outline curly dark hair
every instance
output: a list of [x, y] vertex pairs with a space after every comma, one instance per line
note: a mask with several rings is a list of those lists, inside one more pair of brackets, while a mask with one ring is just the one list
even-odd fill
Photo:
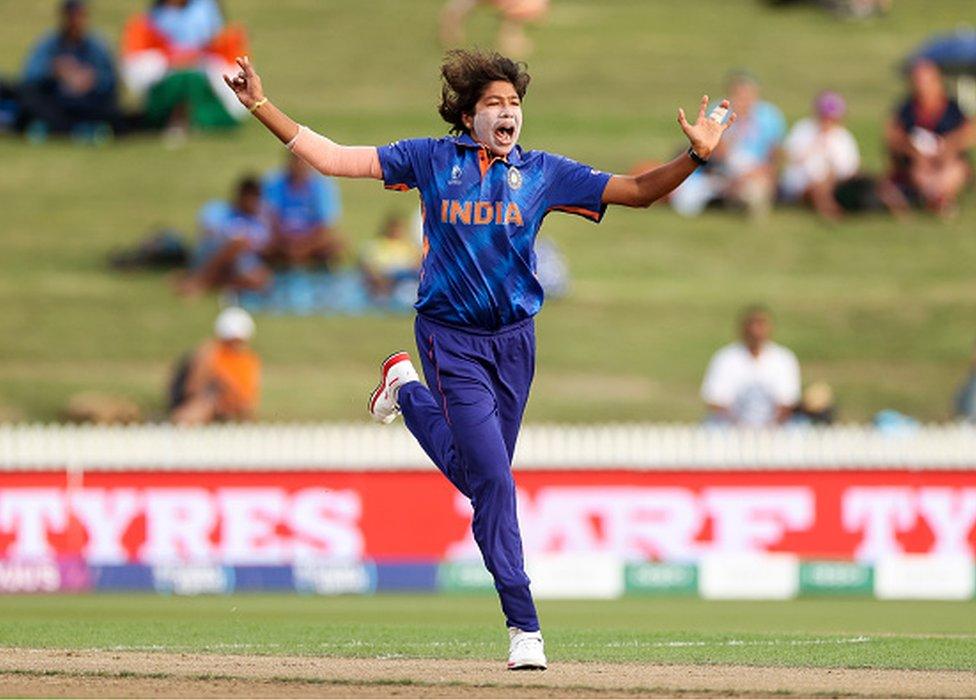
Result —
[[451, 125], [451, 133], [459, 134], [468, 132], [461, 115], [473, 115], [476, 104], [489, 83], [496, 81], [510, 82], [521, 100], [524, 96], [531, 78], [526, 71], [526, 64], [514, 61], [495, 52], [473, 51], [457, 49], [448, 52], [441, 67], [442, 97], [438, 110], [443, 119]]

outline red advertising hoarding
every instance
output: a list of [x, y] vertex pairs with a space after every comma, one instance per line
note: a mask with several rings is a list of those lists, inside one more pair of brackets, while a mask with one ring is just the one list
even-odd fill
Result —
[[[470, 506], [436, 471], [294, 472], [133, 472], [91, 472], [70, 484], [64, 472], [8, 472], [0, 474], [0, 559], [41, 560], [79, 556], [90, 563], [107, 564], [207, 561], [231, 564], [286, 564], [304, 557], [386, 561], [465, 559], [478, 557], [469, 533]], [[754, 551], [792, 552], [804, 558], [833, 558], [871, 561], [897, 552], [974, 556], [976, 552], [976, 471], [719, 471], [533, 470], [516, 472], [525, 551], [530, 553], [605, 552], [630, 560], [692, 561], [707, 553]]]

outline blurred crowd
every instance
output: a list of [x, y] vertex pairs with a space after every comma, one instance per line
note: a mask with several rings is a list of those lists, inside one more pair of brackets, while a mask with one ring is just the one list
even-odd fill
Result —
[[[317, 292], [360, 300], [345, 306], [327, 305], [329, 311], [358, 312], [364, 308], [409, 308], [416, 293], [422, 256], [421, 212], [387, 214], [375, 236], [355, 251], [341, 229], [342, 203], [338, 185], [288, 153], [283, 166], [263, 175], [242, 174], [226, 197], [208, 202], [199, 209], [193, 239], [172, 230], [161, 231], [112, 259], [116, 268], [179, 267], [176, 289], [184, 295], [219, 294], [225, 307], [216, 320], [213, 334], [177, 361], [168, 390], [167, 413], [174, 422], [187, 425], [254, 418], [258, 413], [261, 362], [250, 344], [256, 324], [246, 309], [312, 313], [323, 310], [308, 301]], [[696, 216], [713, 207], [736, 208], [760, 219], [777, 205], [806, 207], [828, 222], [861, 211], [886, 211], [900, 217], [917, 208], [951, 218], [973, 177], [970, 153], [976, 139], [973, 121], [953, 96], [937, 60], [918, 54], [905, 65], [906, 93], [883, 122], [884, 168], [878, 173], [865, 171], [857, 138], [849, 128], [846, 96], [828, 88], [812, 96], [809, 113], [790, 126], [755, 74], [740, 69], [727, 75], [726, 93], [739, 117], [715, 154], [669, 197], [671, 206], [682, 216]], [[93, 143], [144, 131], [162, 132], [169, 143], [180, 143], [190, 131], [232, 129], [247, 113], [224, 84], [221, 75], [232, 72], [233, 57], [248, 53], [246, 28], [230, 20], [219, 0], [150, 0], [127, 19], [116, 50], [92, 28], [87, 0], [58, 1], [54, 26], [32, 44], [19, 76], [0, 80], [0, 131], [13, 131], [36, 143], [61, 135]], [[740, 314], [735, 342], [717, 350], [706, 367], [700, 391], [709, 425], [759, 426], [832, 423], [838, 412], [832, 388], [821, 381], [802, 386], [800, 362], [791, 350], [773, 341], [774, 320], [769, 308], [753, 305]], [[497, 48], [520, 59], [533, 50], [525, 28], [546, 18], [550, 0], [446, 0], [439, 16], [439, 34], [445, 48], [463, 43], [466, 23], [476, 10], [490, 11], [498, 17]], [[538, 275], [549, 298], [564, 296], [569, 288], [569, 269], [554, 241], [541, 236], [537, 244]], [[819, 4], [842, 17], [867, 18], [888, 13], [891, 0], [803, 0]], [[954, 399], [956, 416], [976, 422], [976, 358]], [[103, 404], [85, 399], [74, 406], [79, 415], [103, 412]], [[911, 421], [882, 411], [882, 420]], [[119, 415], [132, 416], [136, 408], [126, 405]]]
[[947, 90], [939, 66], [928, 58], [913, 59], [907, 71], [908, 93], [883, 124], [887, 165], [883, 173], [868, 173], [862, 167], [859, 143], [846, 125], [847, 103], [837, 91], [823, 90], [812, 99], [811, 113], [788, 128], [781, 109], [763, 97], [758, 77], [742, 70], [730, 74], [726, 91], [739, 117], [707, 164], [694, 173], [671, 195], [671, 206], [683, 216], [699, 216], [707, 207], [720, 206], [742, 209], [760, 219], [776, 204], [808, 206], [825, 220], [836, 221], [854, 212], [886, 210], [900, 216], [918, 207], [943, 217], [951, 217], [957, 210], [960, 194], [973, 180], [970, 152], [976, 140], [973, 124]]
[[[216, 130], [236, 127], [247, 113], [231, 92], [225, 89], [222, 76], [234, 72], [234, 57], [248, 54], [247, 32], [241, 24], [230, 21], [220, 0], [149, 0], [144, 10], [129, 16], [116, 51], [91, 25], [88, 0], [62, 0], [58, 5], [55, 26], [36, 41], [27, 56], [20, 77], [0, 77], [0, 130], [25, 134], [32, 142], [42, 142], [52, 135], [68, 135], [82, 141], [98, 143], [139, 131], [163, 131], [169, 143], [181, 144], [190, 130]], [[511, 55], [522, 58], [532, 49], [524, 25], [545, 18], [549, 0], [448, 0], [441, 13], [440, 30], [445, 46], [463, 42], [465, 20], [480, 5], [500, 14], [498, 47]], [[122, 87], [129, 104], [121, 103]]]
[[[887, 164], [882, 173], [867, 173], [862, 166], [860, 145], [848, 127], [846, 97], [833, 90], [822, 91], [813, 98], [810, 113], [789, 128], [781, 110], [763, 93], [758, 77], [744, 70], [729, 74], [726, 92], [739, 118], [707, 165], [690, 177], [671, 197], [672, 207], [682, 215], [693, 216], [712, 206], [740, 207], [760, 218], [776, 203], [809, 206], [822, 218], [833, 222], [852, 212], [886, 210], [900, 216], [917, 207], [948, 217], [956, 211], [960, 193], [973, 179], [969, 152], [976, 140], [972, 122], [949, 92], [936, 61], [919, 57], [907, 67], [908, 92], [885, 121], [884, 136]], [[97, 141], [141, 130], [162, 130], [170, 143], [180, 143], [190, 130], [225, 129], [237, 125], [247, 113], [222, 82], [222, 74], [232, 72], [233, 57], [247, 53], [247, 34], [241, 24], [230, 22], [219, 0], [154, 0], [126, 21], [117, 55], [90, 25], [87, 0], [63, 0], [58, 7], [56, 26], [33, 44], [19, 80], [0, 80], [0, 127], [24, 133], [33, 141], [43, 141], [50, 133]], [[524, 27], [546, 18], [549, 0], [447, 0], [440, 15], [440, 35], [445, 47], [463, 42], [465, 21], [481, 5], [499, 14], [498, 47], [519, 57], [532, 50]], [[848, 1], [830, 3], [834, 9], [845, 8], [856, 16], [887, 11], [889, 2]], [[334, 256], [335, 250], [304, 250], [305, 245], [333, 245], [322, 240], [275, 252], [285, 256]], [[134, 106], [125, 111], [119, 104], [120, 85]]]
[[[198, 235], [188, 268], [179, 285], [183, 293], [263, 291], [275, 285], [275, 273], [302, 271], [336, 272], [348, 256], [348, 242], [338, 227], [342, 209], [339, 190], [334, 180], [319, 174], [298, 157], [288, 152], [284, 167], [261, 178], [247, 174], [237, 181], [229, 200], [212, 200], [202, 207], [198, 216]], [[402, 287], [408, 288], [407, 297], [415, 295], [422, 258], [422, 229], [395, 212], [386, 216], [376, 236], [363, 246], [356, 257], [354, 266], [358, 277], [374, 302], [381, 304]]]
[[769, 4], [776, 6], [798, 5], [802, 4], [818, 6], [824, 10], [842, 19], [863, 20], [885, 15], [891, 10], [893, 0], [768, 0]]
[[[339, 188], [333, 179], [322, 175], [288, 151], [284, 167], [263, 176], [244, 175], [235, 184], [229, 198], [207, 202], [198, 212], [196, 241], [182, 255], [176, 256], [177, 266], [186, 268], [176, 287], [186, 296], [214, 292], [258, 306], [274, 297], [277, 312], [309, 313], [333, 311], [355, 314], [365, 311], [363, 300], [372, 309], [410, 311], [419, 285], [423, 241], [422, 214], [418, 208], [410, 218], [396, 212], [387, 213], [375, 236], [354, 252], [339, 227], [342, 206]], [[569, 270], [562, 252], [550, 238], [539, 237], [536, 248], [538, 278], [550, 299], [563, 297], [569, 289]], [[120, 267], [150, 266], [153, 255], [165, 262], [173, 260], [172, 245], [185, 245], [169, 234], [161, 246], [155, 234], [143, 245], [144, 255], [137, 250], [115, 256]], [[338, 299], [322, 299], [309, 305], [305, 293], [292, 305], [288, 300], [290, 287], [318, 288], [327, 296], [341, 278], [346, 305]], [[353, 287], [361, 293], [348, 294]]]
[[[247, 53], [247, 34], [241, 25], [229, 22], [218, 0], [151, 0], [145, 10], [128, 18], [116, 53], [99, 33], [91, 28], [89, 5], [85, 0], [63, 0], [58, 6], [55, 27], [37, 40], [28, 54], [19, 79], [2, 80], [2, 110], [0, 126], [18, 132], [39, 143], [51, 135], [69, 135], [77, 139], [97, 141], [144, 130], [164, 130], [168, 138], [179, 140], [191, 129], [221, 129], [236, 126], [247, 113], [222, 84], [222, 74], [230, 72], [234, 57]], [[119, 99], [123, 85], [134, 104], [124, 109]]]
[[[794, 351], [774, 341], [775, 322], [770, 308], [756, 304], [742, 310], [737, 319], [737, 338], [714, 352], [706, 366], [699, 394], [705, 408], [705, 425], [715, 427], [770, 428], [780, 426], [827, 426], [837, 421], [839, 411], [833, 388], [819, 379], [803, 386], [800, 363]], [[213, 335], [186, 353], [174, 366], [166, 399], [168, 419], [180, 425], [198, 425], [216, 422], [253, 420], [258, 414], [260, 396], [261, 360], [250, 344], [257, 326], [248, 311], [231, 305], [220, 312], [214, 323]], [[129, 403], [98, 401], [97, 397], [80, 396], [87, 410], [80, 419], [130, 422], [139, 418], [138, 409]], [[976, 351], [954, 397], [953, 414], [958, 421], [976, 423]], [[881, 430], [901, 431], [920, 425], [914, 418], [886, 408], [874, 415], [873, 424]]]
[[192, 265], [182, 284], [183, 291], [189, 293], [200, 291], [258, 289], [266, 287], [271, 281], [271, 266], [292, 267], [313, 264], [326, 268], [335, 266], [345, 246], [345, 240], [337, 228], [342, 206], [335, 181], [319, 174], [289, 152], [284, 169], [267, 174], [262, 183], [256, 176], [246, 175], [237, 182], [229, 200], [215, 200], [204, 205], [198, 216], [199, 238], [192, 257]]
[[[737, 339], [714, 352], [706, 367], [699, 394], [706, 410], [705, 424], [711, 426], [732, 426], [758, 428], [781, 426], [830, 425], [837, 420], [839, 411], [833, 388], [821, 380], [813, 381], [804, 386], [801, 379], [801, 364], [793, 351], [773, 340], [775, 325], [771, 310], [763, 305], [753, 305], [743, 309], [738, 318]], [[976, 424], [976, 346], [952, 401], [951, 414], [956, 421]], [[881, 430], [900, 431], [917, 427], [919, 423], [916, 419], [892, 409], [882, 409], [873, 416], [873, 424]]]

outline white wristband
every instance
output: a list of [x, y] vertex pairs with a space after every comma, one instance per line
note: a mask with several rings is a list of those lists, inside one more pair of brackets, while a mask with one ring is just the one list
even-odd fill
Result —
[[293, 150], [296, 143], [303, 130], [308, 129], [303, 125], [299, 125], [299, 129], [295, 136], [288, 142], [285, 145], [288, 150]]

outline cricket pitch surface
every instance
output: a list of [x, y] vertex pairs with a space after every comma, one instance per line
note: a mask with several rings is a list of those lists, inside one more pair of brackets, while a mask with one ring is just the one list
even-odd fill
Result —
[[3, 696], [144, 697], [486, 697], [552, 698], [559, 697], [766, 697], [770, 696], [891, 697], [973, 697], [976, 692], [976, 671], [957, 671], [801, 668], [719, 665], [679, 665], [590, 662], [555, 662], [546, 672], [508, 672], [501, 661], [381, 658], [373, 659], [262, 655], [6, 648], [0, 656], [0, 692]]

